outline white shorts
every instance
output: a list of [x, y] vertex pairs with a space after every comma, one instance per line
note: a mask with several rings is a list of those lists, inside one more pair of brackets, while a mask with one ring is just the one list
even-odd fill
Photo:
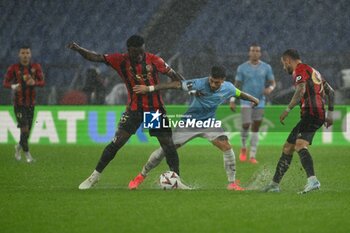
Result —
[[174, 129], [172, 138], [175, 145], [183, 145], [189, 141], [197, 137], [205, 138], [209, 140], [210, 141], [212, 141], [216, 139], [221, 136], [228, 136], [227, 132], [226, 134], [223, 128], [190, 128], [192, 129], [184, 128], [176, 128]]
[[264, 113], [264, 109], [262, 108], [253, 108], [249, 106], [242, 106], [241, 111], [241, 116], [242, 124], [252, 123], [252, 121], [260, 121], [263, 119]]

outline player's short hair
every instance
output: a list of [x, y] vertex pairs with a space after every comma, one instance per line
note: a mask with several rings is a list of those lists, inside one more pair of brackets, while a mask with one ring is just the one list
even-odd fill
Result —
[[143, 46], [145, 42], [144, 43], [144, 38], [142, 36], [138, 35], [132, 35], [132, 36], [128, 38], [127, 43], [127, 48], [132, 47], [139, 47]]
[[27, 44], [23, 44], [19, 46], [19, 49], [30, 49], [31, 47], [31, 46]]
[[293, 59], [294, 60], [299, 60], [300, 58], [300, 56], [297, 50], [295, 49], [287, 49], [282, 55], [283, 59], [285, 57], [289, 57]]
[[258, 43], [254, 42], [255, 43], [251, 43], [249, 47], [249, 48], [252, 47], [261, 47]]
[[213, 66], [211, 69], [211, 77], [215, 79], [222, 79], [226, 78], [226, 69], [222, 66]]

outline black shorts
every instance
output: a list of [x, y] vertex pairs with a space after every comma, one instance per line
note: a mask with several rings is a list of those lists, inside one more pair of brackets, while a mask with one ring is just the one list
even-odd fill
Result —
[[287, 142], [291, 144], [295, 144], [297, 139], [302, 139], [309, 142], [310, 146], [312, 143], [312, 141], [315, 134], [318, 129], [324, 124], [324, 120], [309, 116], [306, 116], [301, 119], [293, 129], [289, 135], [287, 139]]
[[31, 129], [33, 121], [34, 113], [34, 106], [29, 107], [23, 106], [14, 106], [14, 110], [17, 122], [17, 126], [18, 128], [22, 128], [28, 126], [30, 130]]
[[[144, 112], [140, 111], [127, 111], [125, 112], [124, 112], [120, 120], [118, 125], [118, 129], [121, 129], [126, 131], [131, 134], [135, 134], [135, 133], [142, 123], [143, 126], [144, 120]], [[169, 128], [163, 128], [161, 123], [159, 128], [153, 129], [149, 129], [149, 134], [152, 136], [159, 136], [164, 135], [171, 136], [172, 134], [172, 130], [169, 126]], [[162, 114], [160, 117], [160, 122], [165, 121], [167, 126], [169, 121], [167, 117]]]

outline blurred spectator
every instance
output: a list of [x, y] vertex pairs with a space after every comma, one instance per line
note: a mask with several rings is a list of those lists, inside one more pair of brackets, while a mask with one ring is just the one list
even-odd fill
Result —
[[47, 100], [47, 104], [50, 105], [56, 105], [57, 103], [57, 93], [56, 86], [51, 86], [49, 96], [48, 94]]
[[104, 81], [102, 77], [100, 76], [100, 72], [97, 68], [94, 67], [87, 69], [86, 73], [85, 84], [83, 88], [83, 92], [87, 95], [88, 104], [103, 104], [105, 103], [105, 99], [106, 91], [104, 85]]
[[128, 93], [127, 95], [127, 90], [124, 83], [117, 83], [113, 88], [110, 93], [106, 96], [105, 100], [106, 104], [113, 105], [123, 104], [123, 105], [127, 103], [127, 99]]

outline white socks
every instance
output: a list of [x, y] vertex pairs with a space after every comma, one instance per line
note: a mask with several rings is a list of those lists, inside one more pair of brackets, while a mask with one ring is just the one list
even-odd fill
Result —
[[246, 143], [249, 135], [249, 131], [248, 130], [250, 129], [246, 129], [242, 128], [241, 131], [241, 143], [243, 148], [246, 148]]
[[236, 168], [235, 165], [235, 155], [232, 149], [228, 150], [223, 153], [224, 163], [224, 168], [225, 168], [229, 184], [235, 181]]
[[143, 168], [141, 172], [141, 173], [143, 176], [147, 176], [150, 171], [154, 168], [158, 166], [161, 161], [162, 161], [165, 156], [165, 154], [162, 148], [160, 147], [152, 153], [147, 162]]
[[258, 134], [260, 133], [256, 132], [252, 132], [251, 134], [250, 147], [250, 158], [255, 158], [256, 156], [257, 148], [259, 140], [259, 136]]

